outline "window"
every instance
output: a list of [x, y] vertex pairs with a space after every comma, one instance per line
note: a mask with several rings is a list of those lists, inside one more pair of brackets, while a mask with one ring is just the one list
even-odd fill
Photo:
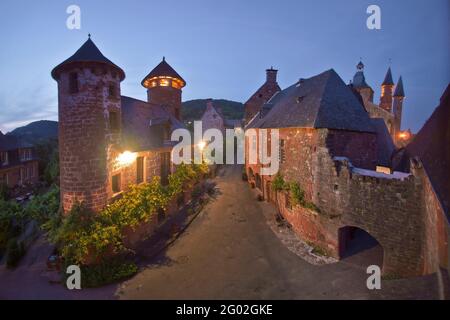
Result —
[[77, 93], [79, 92], [78, 79], [78, 74], [76, 73], [70, 73], [69, 78], [69, 92], [72, 94]]
[[121, 177], [120, 173], [115, 175], [112, 178], [112, 189], [113, 193], [117, 193], [121, 191]]
[[23, 149], [21, 150], [20, 151], [20, 157], [21, 161], [26, 161], [31, 159], [32, 157], [32, 153], [31, 149]]
[[140, 183], [144, 181], [144, 157], [138, 157], [136, 160], [137, 167], [136, 170], [137, 170], [136, 175], [136, 183]]
[[110, 84], [108, 90], [109, 88], [108, 94], [109, 92], [109, 97], [112, 98], [117, 98], [117, 93], [116, 86], [114, 84]]
[[161, 79], [160, 82], [160, 86], [169, 86], [169, 80], [165, 79]]
[[284, 163], [286, 159], [285, 145], [285, 141], [284, 139], [280, 139], [279, 157], [279, 161], [280, 163]]
[[8, 152], [4, 151], [6, 152], [0, 152], [0, 164], [4, 166], [8, 165]]
[[114, 111], [110, 111], [109, 114], [109, 122], [110, 130], [113, 131], [118, 131], [120, 127], [119, 120], [119, 116], [118, 112]]

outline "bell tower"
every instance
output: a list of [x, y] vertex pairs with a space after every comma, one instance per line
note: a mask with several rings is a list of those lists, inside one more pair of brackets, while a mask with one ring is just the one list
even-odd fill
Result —
[[143, 79], [141, 83], [147, 90], [148, 102], [161, 105], [171, 114], [177, 119], [181, 120], [182, 89], [186, 84], [183, 78], [166, 62], [165, 57], [163, 57], [162, 61]]

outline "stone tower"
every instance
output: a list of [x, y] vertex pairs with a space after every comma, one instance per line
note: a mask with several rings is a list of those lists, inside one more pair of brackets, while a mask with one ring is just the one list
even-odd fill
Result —
[[277, 92], [281, 90], [277, 82], [277, 74], [278, 70], [272, 68], [266, 70], [266, 80], [264, 84], [254, 93], [244, 105], [245, 112], [244, 119], [246, 124], [258, 113], [264, 104]]
[[381, 86], [381, 90], [380, 107], [389, 112], [393, 111], [392, 110], [392, 98], [394, 85], [392, 77], [392, 75], [390, 67], [389, 67], [384, 80]]
[[148, 102], [164, 106], [169, 112], [179, 120], [181, 120], [182, 89], [186, 84], [183, 78], [166, 62], [163, 56], [163, 60], [143, 79], [141, 83], [147, 90]]
[[108, 173], [108, 168], [110, 164], [111, 150], [120, 143], [121, 121], [121, 110], [120, 83], [125, 77], [124, 71], [104, 56], [90, 38], [73, 55], [53, 69], [52, 76], [57, 82], [58, 88], [59, 149], [61, 201], [64, 212], [69, 212], [75, 202], [83, 202], [86, 207], [94, 211], [99, 211], [106, 205], [110, 189]]
[[399, 134], [401, 130], [402, 110], [403, 105], [403, 101], [405, 97], [403, 86], [402, 78], [400, 75], [400, 77], [395, 88], [395, 91], [393, 97], [393, 108], [394, 118], [393, 131], [394, 141], [398, 141], [398, 134]]
[[373, 96], [374, 92], [372, 88], [366, 83], [364, 72], [364, 65], [361, 60], [356, 66], [357, 70], [353, 78], [352, 84], [354, 89], [359, 92], [364, 101], [364, 102], [369, 101], [369, 102], [373, 102]]

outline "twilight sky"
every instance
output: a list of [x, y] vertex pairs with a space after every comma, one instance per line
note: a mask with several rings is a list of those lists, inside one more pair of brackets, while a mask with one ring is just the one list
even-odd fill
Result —
[[[221, 98], [244, 102], [264, 81], [266, 68], [273, 66], [279, 70], [279, 84], [283, 89], [301, 78], [313, 76], [333, 67], [346, 83], [353, 77], [355, 66], [361, 56], [366, 66], [365, 73], [367, 82], [375, 91], [375, 101], [378, 102], [381, 84], [390, 60], [395, 83], [402, 74], [406, 94], [402, 127], [417, 131], [431, 114], [450, 79], [450, 0], [423, 1], [329, 0], [293, 0], [289, 1], [235, 0], [219, 1], [205, 0], [139, 1], [97, 0], [45, 1], [1, 0], [0, 8], [0, 130], [6, 132], [35, 120], [46, 119], [57, 120], [57, 85], [50, 75], [52, 68], [74, 53], [86, 41], [88, 32], [104, 55], [124, 69], [126, 78], [122, 85], [122, 94], [146, 100], [146, 92], [139, 82], [164, 57], [188, 82], [183, 91], [183, 100], [202, 98]], [[81, 30], [69, 30], [66, 26], [66, 7], [76, 3], [81, 9]], [[381, 30], [370, 30], [366, 27], [367, 7], [372, 4], [381, 6]]]

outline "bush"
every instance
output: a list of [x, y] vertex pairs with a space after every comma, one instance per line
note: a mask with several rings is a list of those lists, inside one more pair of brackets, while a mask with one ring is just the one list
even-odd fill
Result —
[[202, 195], [203, 191], [201, 185], [197, 184], [199, 185], [195, 185], [193, 190], [192, 193], [192, 197], [193, 199], [197, 199]]
[[272, 183], [272, 186], [275, 191], [281, 191], [286, 189], [286, 184], [282, 176], [278, 173], [275, 177]]
[[5, 183], [1, 183], [0, 186], [0, 200], [5, 200], [5, 201], [9, 199], [9, 189]]
[[61, 253], [64, 258], [80, 265], [84, 264], [87, 257], [94, 262], [102, 261], [105, 256], [119, 255], [128, 251], [123, 242], [122, 235], [123, 229], [129, 227], [133, 228], [140, 223], [148, 221], [154, 214], [161, 210], [166, 209], [170, 201], [181, 194], [187, 184], [199, 180], [201, 176], [208, 172], [208, 167], [203, 165], [188, 166], [183, 164], [178, 166], [176, 171], [169, 176], [169, 186], [162, 186], [159, 177], [154, 177], [151, 182], [137, 185], [130, 185], [128, 191], [124, 192], [122, 197], [108, 206], [102, 211], [96, 214], [89, 211], [80, 203], [73, 206], [67, 217], [63, 219], [61, 226], [55, 233], [54, 242], [61, 244]]
[[7, 248], [8, 240], [20, 234], [23, 221], [23, 213], [21, 207], [16, 203], [12, 201], [7, 201], [0, 199], [0, 252], [4, 252]]
[[293, 182], [289, 184], [289, 189], [291, 201], [293, 206], [300, 205], [304, 205], [305, 201], [304, 195], [304, 191], [303, 191], [298, 183], [294, 182]]
[[8, 241], [6, 253], [6, 264], [7, 268], [15, 268], [20, 260], [24, 255], [25, 253], [25, 249], [23, 243], [19, 242], [18, 242], [17, 238], [13, 238]]
[[[117, 258], [104, 261], [99, 264], [86, 266], [86, 265], [80, 267], [81, 273], [81, 288], [91, 288], [98, 287], [116, 282], [127, 279], [137, 273], [138, 267], [132, 262], [127, 262], [120, 258]], [[69, 265], [74, 263], [66, 262], [63, 270], [66, 270]], [[63, 274], [67, 277], [69, 275]]]

